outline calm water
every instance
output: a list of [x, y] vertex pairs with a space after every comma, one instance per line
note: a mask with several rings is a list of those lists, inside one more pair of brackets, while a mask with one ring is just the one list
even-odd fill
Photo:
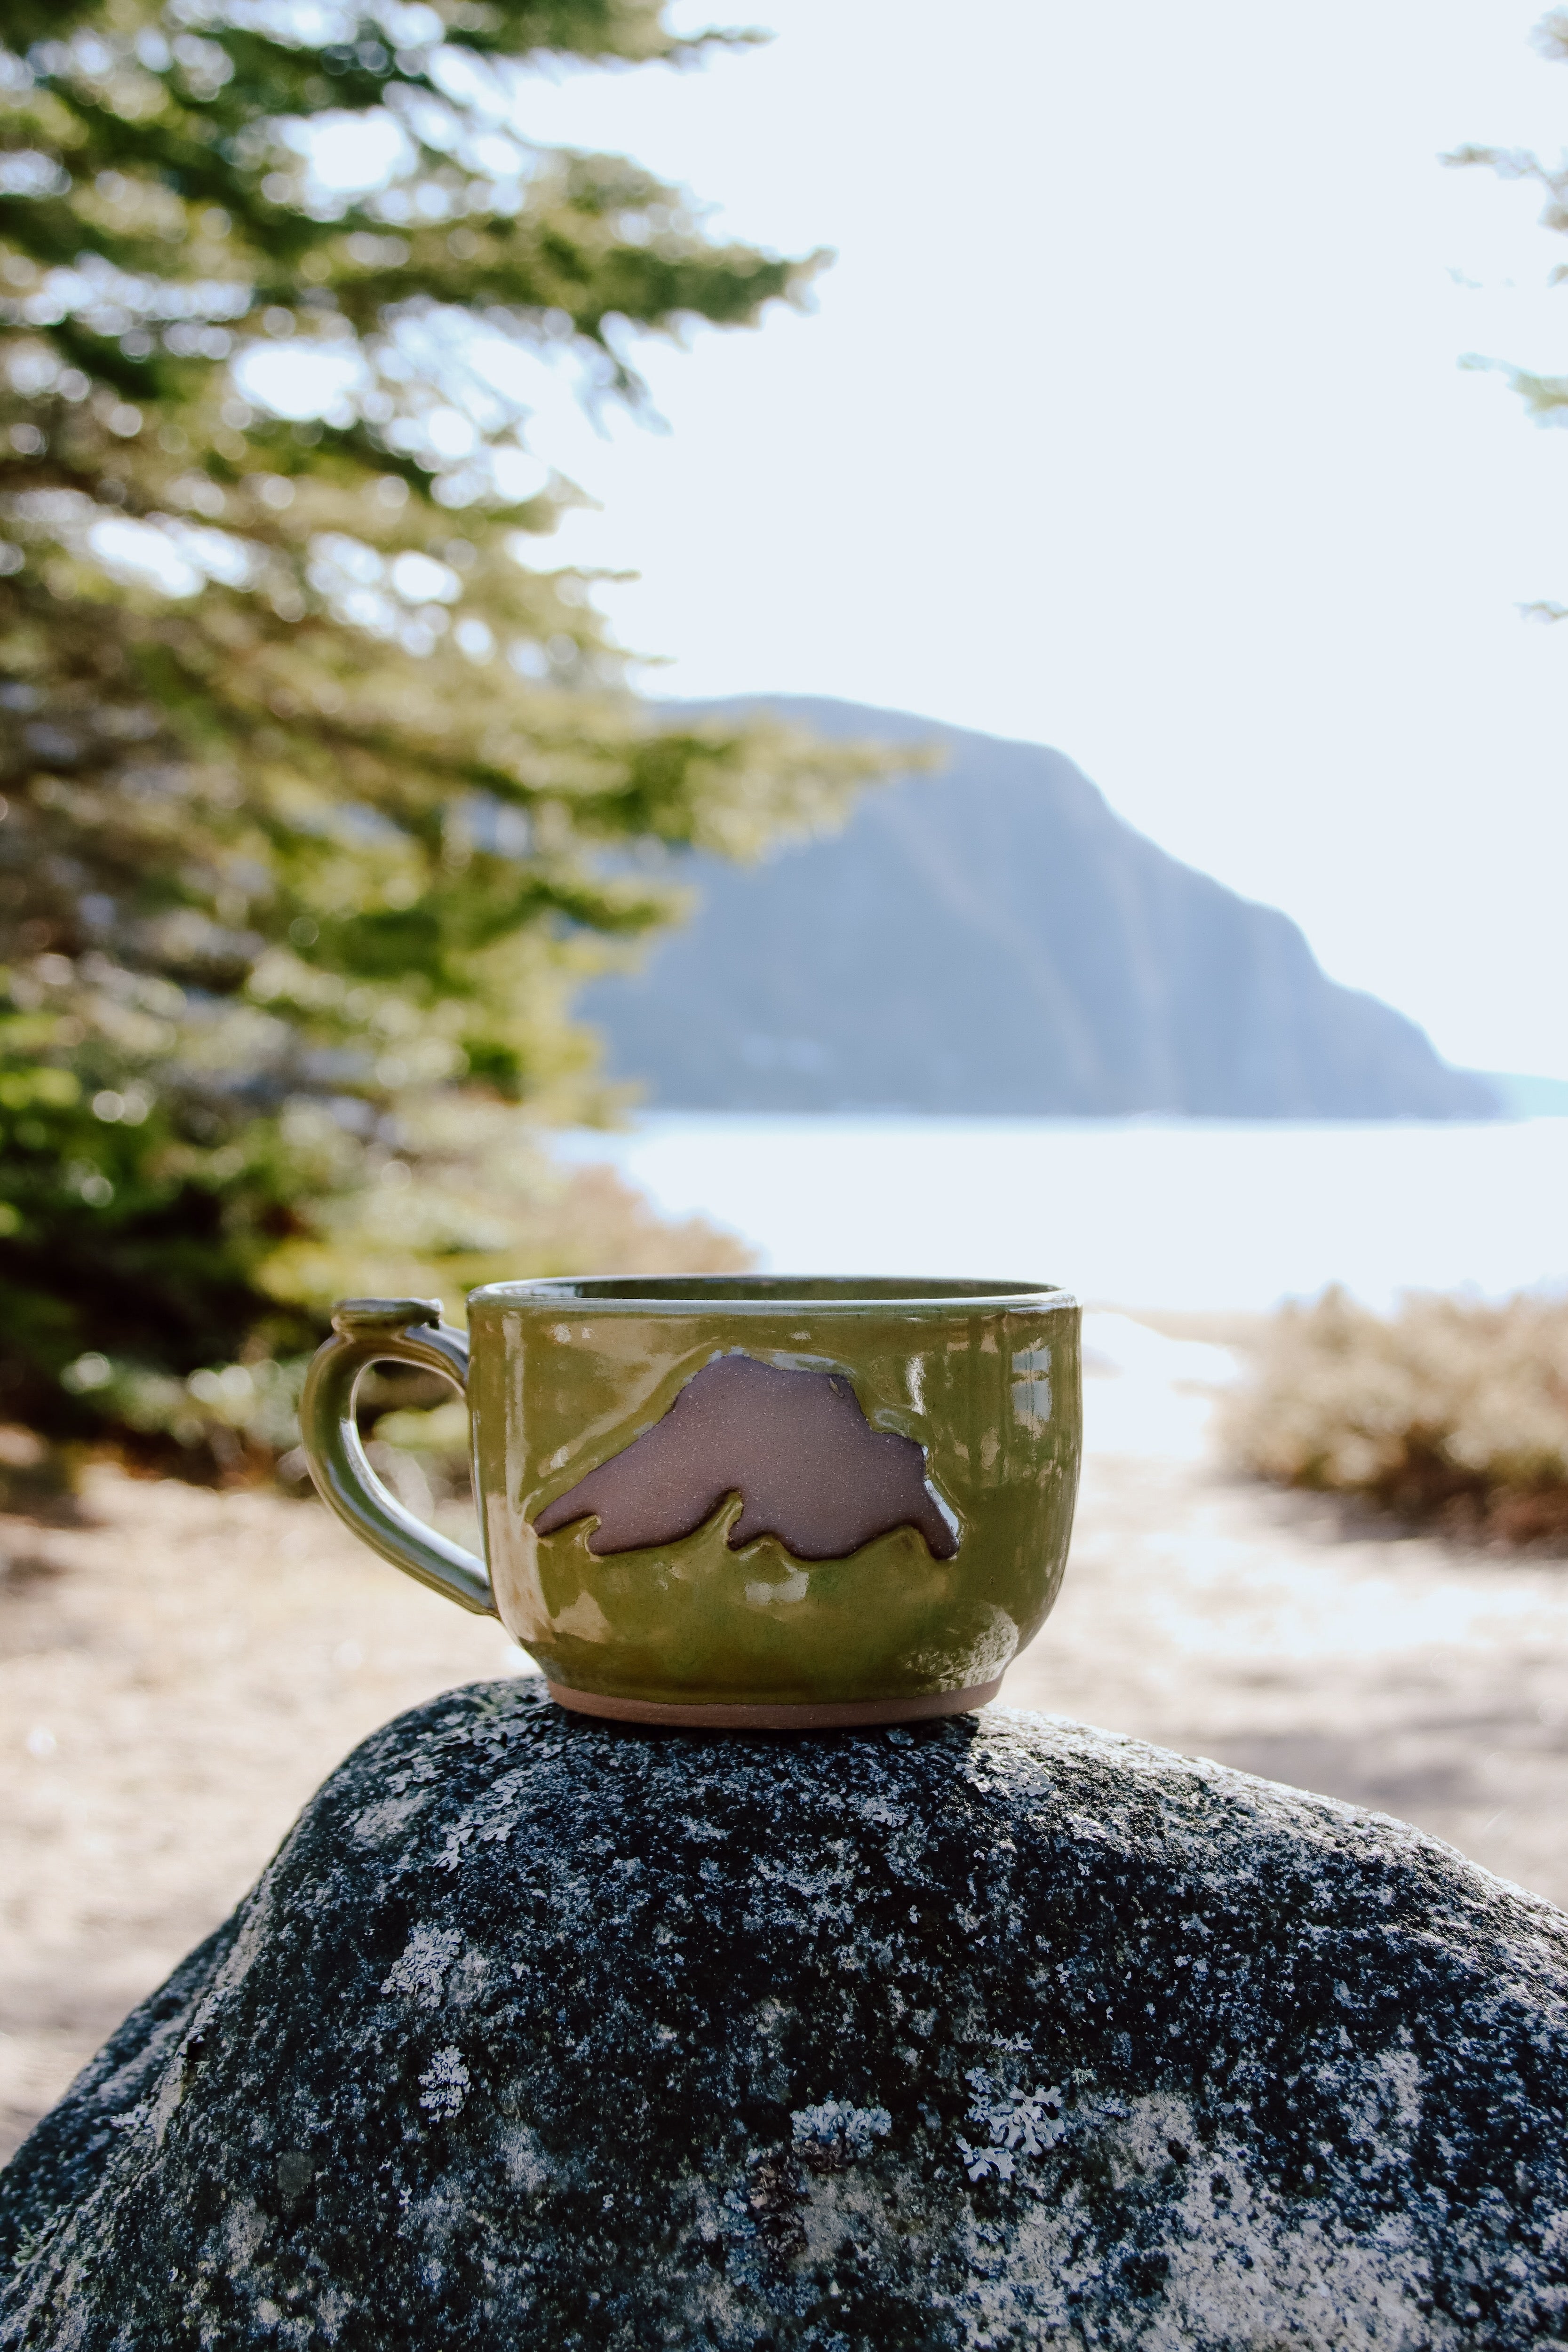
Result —
[[573, 1158], [613, 1160], [668, 1214], [702, 1213], [746, 1237], [775, 1270], [995, 1276], [1058, 1281], [1089, 1300], [1147, 1307], [1259, 1309], [1338, 1280], [1372, 1306], [1384, 1307], [1404, 1287], [1471, 1287], [1489, 1296], [1540, 1285], [1568, 1286], [1568, 1118], [1469, 1125], [1234, 1125], [1204, 1121], [1055, 1121], [665, 1114], [620, 1135], [573, 1135], [564, 1144]]

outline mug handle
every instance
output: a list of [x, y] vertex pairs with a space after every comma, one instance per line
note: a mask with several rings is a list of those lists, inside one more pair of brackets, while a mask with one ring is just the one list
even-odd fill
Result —
[[328, 1506], [363, 1542], [416, 1580], [477, 1614], [499, 1615], [485, 1564], [408, 1512], [374, 1474], [360, 1438], [353, 1407], [360, 1378], [370, 1364], [391, 1360], [440, 1374], [466, 1394], [470, 1347], [466, 1333], [442, 1324], [440, 1300], [405, 1299], [341, 1300], [332, 1314], [333, 1336], [321, 1344], [309, 1367], [299, 1407], [302, 1445], [316, 1489]]

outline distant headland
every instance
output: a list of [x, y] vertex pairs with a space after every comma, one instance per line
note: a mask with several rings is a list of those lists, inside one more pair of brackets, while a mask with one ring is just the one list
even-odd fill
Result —
[[[666, 1108], [1082, 1116], [1155, 1114], [1282, 1119], [1488, 1118], [1516, 1108], [1499, 1086], [1444, 1064], [1419, 1026], [1377, 999], [1330, 981], [1293, 921], [1180, 863], [1117, 816], [1093, 784], [1060, 752], [878, 709], [816, 698], [746, 698], [824, 734], [931, 746], [942, 764], [867, 792], [843, 831], [745, 868], [694, 855], [679, 867], [700, 895], [690, 922], [657, 946], [642, 971], [595, 981], [583, 993], [580, 1011], [605, 1033], [611, 1074], [643, 1083], [650, 1105]], [[743, 704], [682, 705], [715, 716]]]

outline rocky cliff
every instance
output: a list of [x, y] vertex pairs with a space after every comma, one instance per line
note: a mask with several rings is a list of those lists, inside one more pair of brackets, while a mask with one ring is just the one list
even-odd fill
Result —
[[658, 1107], [771, 1110], [902, 1109], [958, 1114], [1087, 1115], [1159, 1113], [1235, 1118], [1488, 1118], [1500, 1108], [1485, 1081], [1445, 1066], [1417, 1026], [1385, 1004], [1328, 980], [1294, 922], [1176, 861], [1117, 817], [1098, 790], [1060, 753], [858, 705], [782, 697], [768, 707], [819, 732], [931, 745], [942, 764], [866, 793], [844, 832], [742, 870], [699, 856], [680, 869], [701, 893], [694, 919], [657, 949], [640, 974], [595, 982], [583, 996], [583, 1013], [605, 1033], [614, 1074], [642, 1081]]

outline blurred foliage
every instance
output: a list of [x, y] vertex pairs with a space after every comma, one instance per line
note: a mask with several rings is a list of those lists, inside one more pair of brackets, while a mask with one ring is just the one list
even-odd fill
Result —
[[[700, 1220], [665, 1221], [607, 1165], [564, 1167], [547, 1157], [510, 1108], [457, 1092], [420, 1107], [416, 1183], [407, 1160], [385, 1161], [378, 1184], [318, 1204], [315, 1230], [268, 1265], [278, 1292], [291, 1290], [307, 1314], [311, 1301], [345, 1295], [426, 1296], [442, 1293], [454, 1317], [466, 1292], [485, 1281], [595, 1267], [627, 1273], [731, 1271], [750, 1262], [738, 1240]], [[85, 1352], [64, 1370], [67, 1390], [90, 1398], [129, 1465], [243, 1484], [280, 1465], [286, 1483], [308, 1489], [296, 1412], [309, 1352], [276, 1354], [264, 1333], [253, 1333], [233, 1360], [202, 1363], [184, 1377], [149, 1362], [146, 1351]], [[414, 1507], [430, 1500], [424, 1463], [437, 1502], [468, 1503], [467, 1409], [438, 1379], [388, 1367], [366, 1376], [360, 1391], [361, 1423], [380, 1441], [374, 1458]]]
[[1257, 1349], [1251, 1381], [1226, 1406], [1226, 1430], [1233, 1454], [1252, 1473], [1279, 1483], [1353, 1496], [1414, 1521], [1431, 1521], [1460, 1539], [1545, 1544], [1568, 1550], [1568, 1301], [1525, 1296], [1496, 1307], [1443, 1296], [1410, 1296], [1389, 1319], [1360, 1307], [1336, 1287], [1310, 1305], [1288, 1307], [1273, 1318]]
[[[1443, 159], [1458, 167], [1483, 165], [1507, 180], [1535, 182], [1545, 194], [1541, 225], [1556, 233], [1568, 235], [1568, 153], [1553, 165], [1528, 151], [1468, 142]], [[1474, 354], [1462, 363], [1476, 370], [1502, 366], [1511, 385], [1538, 422], [1551, 425], [1568, 422], [1568, 375], [1546, 375]], [[1535, 29], [1533, 44], [1547, 60], [1568, 63], [1568, 8], [1551, 10]], [[1554, 621], [1568, 617], [1568, 606], [1540, 600], [1524, 608], [1528, 618]], [[1568, 278], [1568, 262], [1552, 271], [1553, 283]]]
[[[53, 1515], [72, 1507], [71, 1490], [74, 1466], [68, 1450], [50, 1445], [36, 1433], [20, 1425], [0, 1424], [0, 1511], [35, 1517], [45, 1514]], [[11, 1576], [14, 1566], [7, 1549], [0, 1547], [0, 1580]]]
[[[574, 492], [527, 454], [530, 369], [568, 367], [584, 397], [642, 405], [635, 334], [753, 322], [770, 300], [798, 299], [816, 268], [710, 238], [681, 194], [619, 157], [543, 151], [525, 140], [527, 68], [559, 58], [680, 62], [702, 47], [665, 29], [662, 0], [426, 0], [299, 8], [287, 0], [12, 1], [0, 56], [0, 1414], [69, 1440], [180, 1441], [209, 1462], [285, 1433], [294, 1373], [261, 1370], [308, 1347], [333, 1295], [383, 1288], [457, 1297], [485, 1274], [669, 1263], [623, 1190], [552, 1177], [519, 1120], [595, 1114], [591, 1044], [568, 1020], [573, 987], [679, 908], [679, 853], [691, 846], [740, 855], [832, 823], [877, 759], [749, 723], [660, 725], [631, 699], [584, 574], [529, 561]], [[344, 194], [322, 165], [350, 138], [380, 142], [375, 184]], [[732, 1244], [686, 1233], [688, 1262], [733, 1262]]]

